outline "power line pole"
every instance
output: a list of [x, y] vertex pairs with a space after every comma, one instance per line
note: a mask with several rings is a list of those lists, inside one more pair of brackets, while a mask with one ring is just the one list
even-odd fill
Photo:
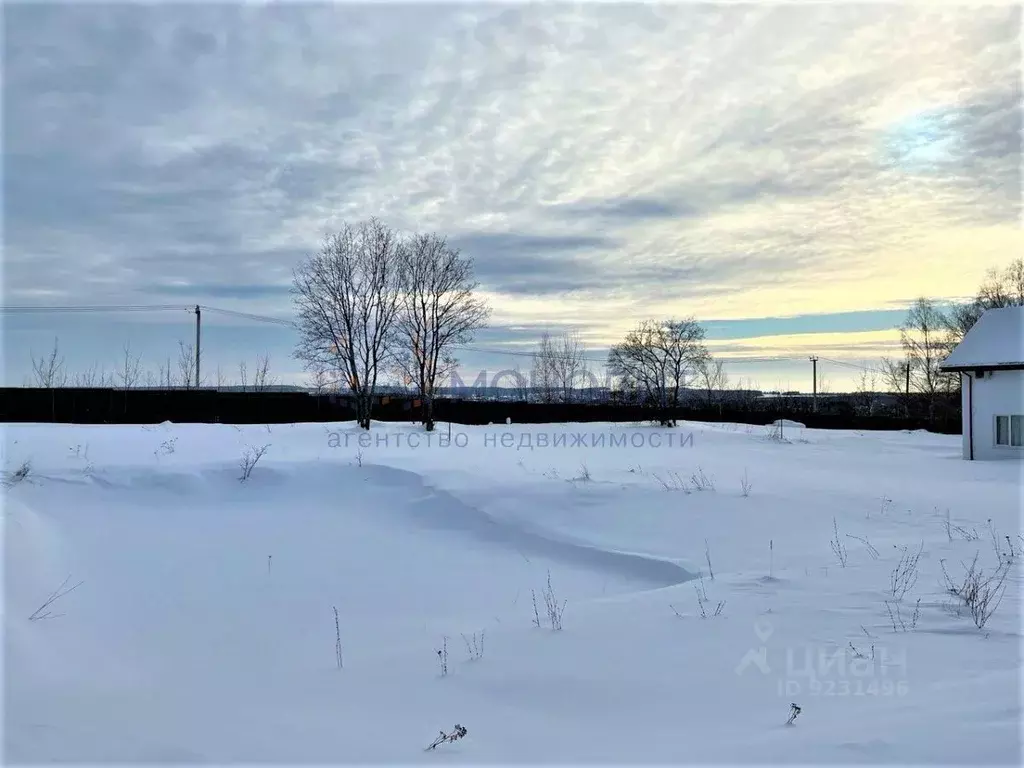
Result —
[[905, 366], [905, 415], [908, 419], [910, 415], [910, 396], [911, 368], [911, 358], [908, 356]]
[[195, 354], [195, 388], [198, 389], [200, 385], [200, 345], [201, 313], [200, 306], [197, 304], [194, 309], [196, 317], [196, 331]]
[[817, 412], [818, 409], [817, 404], [817, 385], [816, 366], [819, 358], [816, 356], [812, 356], [809, 358], [812, 363], [812, 380], [813, 391], [812, 404], [813, 412]]

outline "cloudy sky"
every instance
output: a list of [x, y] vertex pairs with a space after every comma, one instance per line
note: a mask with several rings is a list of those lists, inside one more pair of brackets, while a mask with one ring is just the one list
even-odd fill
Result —
[[[1005, 265], [1024, 249], [1020, 225], [1021, 52], [1019, 8], [817, 4], [804, 6], [610, 5], [101, 4], [7, 5], [4, 36], [4, 305], [168, 305], [166, 311], [6, 313], [4, 320], [5, 384], [24, 384], [32, 361], [58, 338], [69, 369], [114, 368], [126, 342], [153, 371], [194, 335], [190, 304], [289, 319], [291, 269], [339, 223], [376, 215], [396, 228], [442, 232], [475, 260], [482, 291], [494, 307], [492, 326], [460, 355], [467, 384], [479, 372], [529, 365], [527, 354], [542, 329], [580, 328], [596, 360], [639, 319], [692, 315], [705, 322], [712, 348], [728, 360], [730, 376], [768, 388], [810, 388], [810, 353], [835, 361], [819, 365], [832, 388], [843, 388], [892, 348], [906, 305], [919, 295], [952, 300], [972, 293], [989, 267]], [[289, 328], [208, 310], [203, 313], [204, 367], [233, 379], [239, 361], [266, 352], [283, 381], [301, 378]]]

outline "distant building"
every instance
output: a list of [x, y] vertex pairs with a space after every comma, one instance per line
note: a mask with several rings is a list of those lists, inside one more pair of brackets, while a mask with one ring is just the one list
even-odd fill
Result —
[[963, 457], [968, 460], [983, 459], [1023, 459], [1024, 455], [1024, 307], [1013, 306], [987, 310], [940, 366], [941, 371], [960, 374], [962, 390]]

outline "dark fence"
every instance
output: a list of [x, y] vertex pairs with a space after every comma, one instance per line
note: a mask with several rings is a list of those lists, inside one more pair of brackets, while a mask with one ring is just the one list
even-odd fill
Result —
[[[70, 388], [0, 388], [0, 422], [39, 422], [107, 424], [204, 423], [255, 424], [345, 421], [356, 419], [355, 407], [347, 396], [274, 391], [245, 392], [210, 389], [185, 390]], [[926, 407], [920, 399], [894, 407], [872, 409], [835, 398], [821, 400], [816, 413], [807, 399], [790, 401], [762, 398], [709, 406], [695, 403], [675, 409], [672, 416], [680, 420], [768, 425], [778, 419], [795, 419], [810, 428], [864, 430], [924, 429], [945, 434], [961, 434], [958, 400], [949, 399], [938, 409]], [[645, 422], [655, 417], [655, 411], [636, 404], [594, 403], [535, 403], [487, 400], [437, 399], [434, 406], [435, 420], [469, 425], [502, 424], [509, 420], [516, 424], [591, 422]], [[408, 396], [380, 396], [373, 407], [373, 419], [388, 422], [416, 422], [420, 403]]]

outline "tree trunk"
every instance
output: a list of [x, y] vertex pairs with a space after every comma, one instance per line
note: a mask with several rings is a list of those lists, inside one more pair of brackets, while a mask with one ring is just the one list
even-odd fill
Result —
[[370, 399], [368, 394], [364, 392], [360, 392], [357, 397], [357, 417], [360, 428], [370, 430]]
[[434, 430], [435, 426], [433, 415], [433, 402], [432, 397], [423, 397], [421, 404], [422, 421], [425, 427], [425, 430], [429, 432]]

